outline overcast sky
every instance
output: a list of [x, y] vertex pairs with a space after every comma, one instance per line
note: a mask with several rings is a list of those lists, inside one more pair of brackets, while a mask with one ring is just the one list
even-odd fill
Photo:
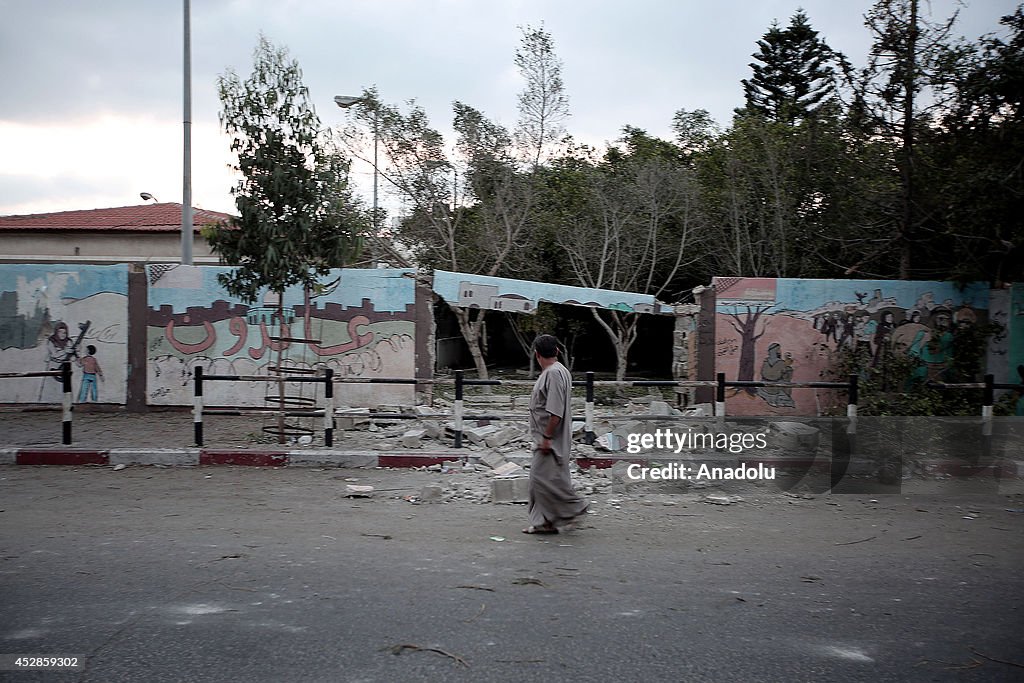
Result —
[[[783, 27], [800, 7], [830, 46], [845, 53], [857, 67], [864, 64], [870, 41], [862, 16], [873, 3], [864, 0], [192, 0], [192, 150], [193, 204], [201, 208], [233, 212], [227, 138], [219, 132], [215, 78], [230, 68], [247, 77], [259, 31], [297, 58], [324, 126], [345, 123], [345, 113], [333, 104], [334, 94], [356, 94], [375, 84], [384, 102], [418, 101], [438, 130], [451, 130], [451, 101], [461, 100], [511, 128], [517, 119], [516, 96], [523, 86], [512, 63], [521, 35], [519, 26], [543, 24], [554, 39], [572, 112], [567, 127], [577, 140], [600, 146], [615, 139], [626, 124], [669, 138], [672, 115], [680, 109], [707, 109], [720, 124], [728, 125], [733, 108], [742, 105], [741, 79], [748, 77], [756, 42], [776, 19]], [[162, 201], [182, 201], [182, 54], [183, 16], [181, 0], [0, 0], [0, 63], [4, 72], [0, 105], [0, 216], [140, 204], [139, 192], [149, 192]], [[961, 5], [960, 34], [972, 39], [999, 29], [998, 18], [1013, 11], [1017, 0], [925, 0], [925, 11], [942, 18]], [[359, 190], [369, 202], [369, 170], [361, 164], [354, 169]]]

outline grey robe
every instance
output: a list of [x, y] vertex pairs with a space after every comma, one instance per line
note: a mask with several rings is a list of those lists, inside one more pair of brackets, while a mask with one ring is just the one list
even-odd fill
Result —
[[[529, 500], [529, 522], [531, 526], [563, 525], [587, 510], [588, 503], [576, 494], [572, 486], [569, 465], [571, 450], [572, 425], [571, 406], [571, 373], [558, 361], [543, 371], [535, 384], [530, 401], [530, 428], [534, 446], [529, 475], [530, 479]], [[549, 452], [539, 450], [539, 445], [548, 429], [550, 415], [558, 415], [562, 419], [550, 442], [558, 460]]]

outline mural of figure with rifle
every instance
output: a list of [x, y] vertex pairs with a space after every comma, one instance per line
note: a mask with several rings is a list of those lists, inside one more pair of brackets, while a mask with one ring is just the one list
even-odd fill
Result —
[[[78, 349], [90, 325], [89, 321], [79, 324], [79, 334], [73, 342], [70, 338], [68, 324], [63, 321], [57, 321], [54, 325], [53, 332], [47, 339], [45, 345], [45, 369], [49, 371], [60, 371], [64, 362], [72, 362], [78, 358]], [[44, 377], [40, 389], [39, 401], [45, 403], [59, 403], [62, 399], [63, 392], [62, 381], [60, 377]]]

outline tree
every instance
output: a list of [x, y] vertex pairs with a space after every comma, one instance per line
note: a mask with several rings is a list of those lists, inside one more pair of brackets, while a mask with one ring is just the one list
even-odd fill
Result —
[[1024, 6], [1019, 6], [1014, 14], [1003, 17], [1000, 22], [1010, 30], [1007, 37], [992, 35], [983, 38], [957, 78], [952, 106], [944, 115], [941, 126], [933, 127], [924, 141], [929, 160], [922, 179], [942, 201], [943, 211], [923, 228], [932, 239], [944, 246], [945, 261], [954, 277], [960, 280], [988, 280], [996, 284], [1024, 279], [1024, 213], [1020, 210], [1024, 193], [1024, 115]]
[[[411, 208], [408, 214], [402, 218], [387, 250], [393, 254], [408, 253], [411, 262], [428, 269], [440, 268], [457, 272], [499, 276], [513, 271], [527, 259], [524, 242], [533, 205], [533, 179], [516, 168], [512, 137], [505, 128], [488, 120], [482, 113], [462, 103], [454, 102], [454, 127], [458, 137], [453, 154], [446, 146], [443, 136], [430, 126], [425, 111], [413, 102], [406, 114], [394, 106], [383, 104], [374, 90], [366, 90], [354, 115], [365, 123], [375, 122], [378, 138], [388, 165], [378, 171]], [[480, 378], [489, 377], [482, 342], [485, 329], [486, 310], [463, 307], [447, 302], [456, 317]], [[343, 135], [348, 140], [357, 138], [366, 126], [349, 128]]]
[[[368, 217], [357, 209], [347, 187], [348, 160], [320, 137], [321, 124], [312, 106], [297, 62], [289, 58], [286, 48], [276, 48], [262, 35], [254, 54], [254, 73], [243, 82], [232, 70], [218, 78], [218, 93], [223, 107], [219, 117], [226, 133], [231, 136], [230, 150], [238, 155], [236, 170], [243, 176], [232, 190], [239, 216], [227, 225], [214, 225], [203, 234], [222, 261], [239, 267], [217, 277], [228, 292], [252, 303], [264, 287], [277, 294], [277, 321], [285, 338], [284, 289], [299, 284], [307, 292], [318, 287], [320, 278], [334, 268], [344, 267], [357, 256]], [[285, 443], [284, 415], [278, 415], [278, 441]], [[277, 368], [281, 368], [285, 342], [277, 346]], [[280, 407], [284, 407], [284, 383], [279, 383]]]
[[[651, 294], [656, 297], [663, 295], [683, 267], [698, 258], [693, 248], [704, 226], [698, 208], [697, 186], [692, 174], [680, 160], [680, 151], [676, 149], [674, 159], [666, 157], [668, 143], [651, 138], [638, 129], [627, 128], [624, 137], [627, 153], [609, 151], [603, 164], [582, 171], [579, 180], [583, 183], [586, 211], [565, 212], [566, 219], [557, 235], [557, 242], [567, 255], [574, 279], [580, 286]], [[627, 367], [629, 350], [637, 337], [639, 313], [591, 308], [595, 320], [605, 331], [615, 347], [617, 360], [616, 379], [622, 382]], [[569, 200], [578, 203], [576, 194], [568, 194]]]
[[701, 109], [690, 111], [681, 109], [673, 115], [672, 128], [676, 135], [676, 144], [685, 155], [690, 156], [706, 152], [717, 138], [721, 135], [721, 131], [707, 110]]
[[228, 292], [250, 303], [264, 286], [279, 294], [293, 284], [312, 289], [330, 269], [345, 266], [357, 255], [368, 218], [357, 208], [347, 185], [348, 162], [343, 155], [320, 136], [320, 121], [311, 104], [297, 61], [289, 59], [287, 49], [275, 47], [262, 35], [254, 54], [254, 71], [244, 82], [231, 70], [218, 78], [218, 92], [222, 105], [220, 119], [225, 132], [231, 136], [230, 150], [238, 155], [235, 169], [243, 175], [232, 191], [239, 216], [228, 225], [215, 227], [205, 234], [213, 250], [226, 262], [240, 266], [233, 271], [218, 277]]
[[516, 51], [515, 65], [526, 82], [525, 88], [518, 96], [519, 119], [516, 135], [519, 143], [535, 169], [539, 166], [546, 146], [561, 139], [565, 132], [563, 122], [569, 117], [568, 100], [561, 77], [561, 62], [555, 53], [553, 38], [544, 28], [527, 27], [521, 27], [522, 36], [520, 48]]
[[780, 29], [776, 22], [758, 43], [759, 51], [752, 55], [757, 61], [749, 65], [753, 71], [752, 78], [742, 80], [746, 104], [745, 111], [777, 122], [792, 123], [812, 117], [835, 93], [836, 72], [831, 63], [840, 60], [841, 56], [834, 53], [811, 26], [805, 13], [801, 10], [794, 14], [787, 29]]
[[898, 195], [893, 202], [883, 195], [873, 199], [879, 204], [893, 204], [889, 217], [890, 231], [889, 245], [898, 255], [898, 277], [908, 279], [915, 275], [914, 261], [923, 244], [919, 233], [930, 212], [923, 210], [919, 189], [920, 163], [926, 160], [918, 156], [918, 137], [950, 103], [952, 75], [964, 53], [963, 48], [950, 41], [957, 13], [944, 21], [934, 22], [921, 17], [919, 0], [877, 0], [865, 17], [865, 23], [874, 38], [868, 63], [854, 83], [855, 99], [852, 116], [869, 135], [892, 141], [894, 145], [892, 164], [898, 172]]

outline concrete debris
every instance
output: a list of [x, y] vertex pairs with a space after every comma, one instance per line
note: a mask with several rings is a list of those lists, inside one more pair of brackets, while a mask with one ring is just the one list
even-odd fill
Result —
[[509, 503], [527, 503], [529, 499], [529, 477], [496, 477], [491, 480], [491, 501], [496, 504]]
[[407, 448], [420, 448], [422, 445], [422, 441], [427, 433], [425, 429], [412, 429], [405, 432], [402, 436], [400, 440], [402, 447]]
[[422, 420], [420, 423], [421, 427], [425, 430], [426, 436], [431, 439], [439, 440], [443, 438], [444, 435], [444, 431], [439, 422], [432, 420]]
[[480, 461], [491, 469], [498, 467], [506, 462], [504, 456], [498, 453], [486, 453], [480, 456]]
[[518, 476], [523, 474], [524, 470], [520, 465], [510, 462], [505, 462], [505, 463], [493, 469], [493, 474], [498, 477], [513, 476]]
[[743, 501], [743, 498], [739, 496], [717, 495], [708, 494], [701, 501], [709, 504], [722, 505], [730, 505]]
[[486, 438], [500, 431], [500, 427], [492, 425], [484, 426], [464, 426], [463, 433], [464, 438], [471, 444], [480, 444], [484, 442]]
[[484, 437], [484, 443], [491, 448], [495, 448], [506, 444], [513, 440], [524, 436], [524, 431], [518, 427], [508, 426], [509, 427], [497, 428], [497, 430]]
[[666, 401], [655, 400], [650, 402], [649, 413], [655, 415], [669, 416], [673, 414], [673, 410]]
[[113, 467], [113, 471], [120, 471], [125, 469], [126, 465], [122, 463], [123, 464], [118, 464]]
[[714, 413], [712, 405], [709, 403], [693, 404], [683, 411], [683, 415], [694, 417], [711, 417]]
[[362, 485], [346, 484], [346, 497], [354, 498], [356, 497], [367, 498], [372, 496], [375, 487], [368, 485]]

